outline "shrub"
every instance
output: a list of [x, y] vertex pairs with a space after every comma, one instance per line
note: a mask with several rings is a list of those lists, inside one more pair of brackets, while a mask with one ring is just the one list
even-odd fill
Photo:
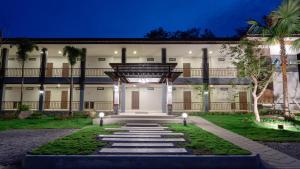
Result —
[[15, 112], [4, 112], [0, 113], [0, 119], [5, 120], [9, 120], [16, 119], [18, 115], [18, 113], [14, 111]]
[[29, 111], [31, 107], [29, 106], [31, 105], [20, 104], [18, 107], [18, 111], [21, 111], [19, 112], [24, 111]]
[[41, 112], [35, 112], [27, 119], [40, 119], [48, 117], [46, 116], [48, 115], [46, 115]]

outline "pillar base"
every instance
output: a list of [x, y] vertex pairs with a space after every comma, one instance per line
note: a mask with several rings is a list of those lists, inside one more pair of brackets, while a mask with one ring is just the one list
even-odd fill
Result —
[[119, 112], [119, 105], [118, 104], [114, 104], [113, 107], [113, 111], [115, 115], [116, 113], [116, 116]]
[[168, 104], [167, 107], [167, 112], [169, 115], [172, 114], [172, 104]]

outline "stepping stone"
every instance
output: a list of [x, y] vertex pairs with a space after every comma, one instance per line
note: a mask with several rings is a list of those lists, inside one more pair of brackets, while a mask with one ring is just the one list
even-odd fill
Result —
[[110, 153], [115, 154], [113, 153], [134, 154], [140, 154], [138, 153], [147, 154], [156, 154], [154, 153], [163, 154], [168, 154], [187, 153], [186, 149], [184, 148], [104, 148], [99, 151], [101, 153]]
[[137, 129], [166, 129], [169, 127], [120, 127], [123, 129], [128, 129], [132, 130]]
[[162, 131], [165, 129], [155, 128], [149, 128], [137, 129], [139, 128], [134, 129], [122, 128], [105, 128], [105, 130], [114, 131], [132, 131], [130, 130], [134, 131], [138, 131], [136, 130], [143, 131]]
[[182, 138], [103, 138], [100, 140], [104, 141], [117, 142], [183, 142], [186, 140]]
[[131, 126], [140, 127], [142, 126], [147, 127], [153, 127], [160, 126], [156, 123], [127, 123], [126, 126], [130, 126], [131, 128]]
[[114, 134], [119, 135], [157, 135], [172, 136], [182, 136], [185, 134], [181, 133], [176, 133], [160, 132], [156, 132], [152, 133], [148, 132], [114, 132]]
[[134, 130], [130, 130], [129, 133], [172, 133], [172, 131], [165, 130], [157, 131], [144, 131]]
[[114, 134], [116, 135], [100, 135], [97, 137], [106, 138], [161, 138], [161, 136], [159, 135], [118, 135]]
[[114, 143], [113, 142], [112, 147], [174, 147], [174, 144], [172, 143]]

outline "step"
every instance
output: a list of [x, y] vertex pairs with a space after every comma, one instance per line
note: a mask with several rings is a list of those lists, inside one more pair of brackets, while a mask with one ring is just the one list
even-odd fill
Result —
[[183, 133], [179, 133], [163, 132], [152, 132], [154, 133], [150, 132], [114, 132], [114, 134], [119, 135], [157, 135], [172, 136], [182, 136], [184, 135]]
[[105, 130], [114, 131], [164, 131], [164, 129], [158, 128], [138, 128], [134, 129], [126, 128], [105, 128]]
[[159, 135], [119, 135], [113, 134], [115, 135], [100, 135], [97, 137], [104, 138], [161, 138], [161, 136]]
[[131, 115], [112, 115], [109, 117], [114, 118], [125, 118], [140, 119], [150, 119], [148, 118], [157, 119], [169, 119], [176, 118], [176, 116], [174, 115], [138, 115], [135, 114]]
[[101, 153], [109, 153], [113, 154], [116, 153], [121, 154], [119, 153], [126, 154], [161, 154], [174, 154], [183, 153], [187, 153], [187, 150], [184, 148], [103, 148], [98, 152]]
[[131, 130], [127, 132], [132, 133], [172, 133], [172, 131], [165, 130], [159, 131], [145, 131], [135, 130]]
[[168, 127], [126, 127], [124, 126], [120, 128], [125, 129], [132, 130], [137, 129], [168, 129]]
[[182, 142], [186, 141], [182, 138], [103, 138], [100, 140], [104, 141], [117, 142]]
[[114, 143], [113, 142], [112, 147], [174, 147], [174, 144], [172, 143]]
[[159, 124], [155, 123], [127, 123], [126, 126], [129, 127], [159, 127]]

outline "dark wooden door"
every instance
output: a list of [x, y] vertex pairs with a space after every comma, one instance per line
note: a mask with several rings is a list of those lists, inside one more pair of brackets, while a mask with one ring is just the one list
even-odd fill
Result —
[[139, 91], [132, 91], [132, 109], [139, 109]]
[[183, 63], [183, 77], [190, 77], [191, 75], [191, 70], [190, 63]]
[[191, 110], [191, 106], [192, 108], [191, 103], [191, 91], [184, 91], [184, 110]]
[[240, 110], [247, 110], [247, 92], [239, 92], [239, 98], [240, 106]]
[[61, 96], [61, 109], [67, 109], [68, 105], [68, 91], [62, 91]]
[[63, 63], [62, 76], [63, 77], [69, 77], [69, 63]]
[[45, 91], [45, 103], [44, 108], [46, 109], [50, 109], [50, 105], [51, 95], [51, 91]]
[[53, 75], [53, 63], [47, 63], [46, 76], [47, 77], [52, 77]]

